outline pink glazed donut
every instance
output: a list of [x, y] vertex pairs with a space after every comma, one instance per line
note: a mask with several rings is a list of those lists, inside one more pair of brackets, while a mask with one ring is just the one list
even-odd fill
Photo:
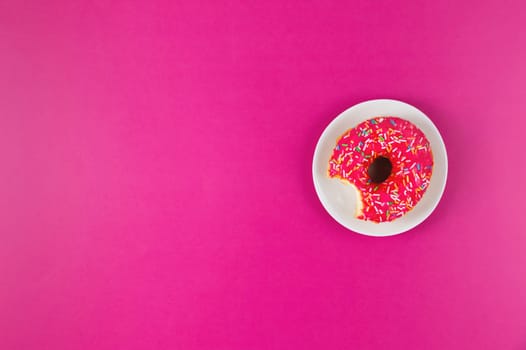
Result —
[[380, 223], [395, 220], [414, 208], [426, 191], [429, 185], [433, 169], [433, 156], [429, 142], [423, 132], [410, 122], [398, 117], [389, 116], [387, 117], [376, 117], [365, 121], [344, 133], [338, 140], [329, 162], [328, 175], [332, 178], [338, 178], [355, 187], [358, 197], [357, 211], [354, 215], [359, 219]]

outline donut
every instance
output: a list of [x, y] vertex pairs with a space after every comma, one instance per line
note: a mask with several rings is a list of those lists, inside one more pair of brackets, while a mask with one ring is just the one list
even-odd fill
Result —
[[339, 179], [355, 187], [358, 199], [355, 216], [359, 219], [378, 223], [391, 221], [399, 218], [414, 208], [420, 200], [429, 186], [433, 170], [433, 156], [429, 141], [421, 130], [410, 122], [401, 118], [392, 116], [371, 118], [346, 131], [337, 141], [329, 161], [328, 173], [329, 177]]

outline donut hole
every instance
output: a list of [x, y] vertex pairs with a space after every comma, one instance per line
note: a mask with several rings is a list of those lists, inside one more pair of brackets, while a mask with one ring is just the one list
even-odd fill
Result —
[[378, 184], [383, 182], [390, 176], [393, 167], [391, 162], [388, 158], [383, 156], [378, 156], [380, 157], [375, 158], [369, 166], [367, 171], [368, 175], [372, 182]]

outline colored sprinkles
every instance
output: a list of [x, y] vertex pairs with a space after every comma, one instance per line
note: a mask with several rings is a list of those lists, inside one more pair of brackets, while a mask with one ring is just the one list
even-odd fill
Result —
[[[377, 117], [368, 120], [349, 130], [339, 138], [330, 159], [328, 172], [330, 177], [345, 180], [354, 185], [361, 194], [363, 205], [363, 211], [357, 215], [358, 219], [380, 222], [392, 221], [402, 216], [413, 208], [421, 199], [429, 185], [433, 167], [433, 157], [429, 142], [421, 130], [411, 123], [398, 117]], [[371, 182], [367, 173], [368, 166], [380, 155], [389, 158], [393, 166], [391, 174], [384, 183], [376, 184]]]

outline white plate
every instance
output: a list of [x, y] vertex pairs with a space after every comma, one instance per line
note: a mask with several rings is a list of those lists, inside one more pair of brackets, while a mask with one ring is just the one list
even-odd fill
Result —
[[[438, 129], [426, 115], [415, 107], [401, 101], [386, 99], [378, 99], [360, 103], [348, 109], [335, 118], [327, 127], [322, 134], [316, 146], [313, 162], [313, 177], [315, 189], [322, 204], [329, 214], [338, 222], [345, 227], [355, 232], [371, 236], [388, 236], [398, 234], [410, 230], [422, 222], [431, 214], [438, 204], [443, 193], [447, 177], [448, 165], [446, 149]], [[430, 142], [434, 158], [434, 166], [430, 184], [424, 195], [415, 207], [409, 212], [403, 216], [390, 222], [378, 223], [360, 220], [354, 217], [357, 202], [356, 193], [352, 186], [344, 183], [340, 180], [329, 178], [327, 172], [329, 160], [338, 138], [349, 129], [366, 120], [378, 116], [398, 116], [411, 122], [423, 131]]]

